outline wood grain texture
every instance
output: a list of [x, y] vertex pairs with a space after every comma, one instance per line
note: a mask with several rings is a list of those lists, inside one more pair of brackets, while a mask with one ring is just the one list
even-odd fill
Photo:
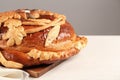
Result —
[[41, 76], [47, 72], [52, 69], [58, 65], [62, 62], [64, 61], [58, 61], [52, 64], [46, 65], [44, 65], [46, 64], [38, 66], [25, 69], [24, 70], [29, 73], [31, 77], [35, 77], [36, 78]]

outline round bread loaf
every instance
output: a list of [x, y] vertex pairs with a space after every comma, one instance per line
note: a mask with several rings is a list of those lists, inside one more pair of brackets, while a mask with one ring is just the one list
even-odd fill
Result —
[[36, 9], [31, 10], [25, 9], [20, 9], [16, 10], [10, 11], [0, 13], [0, 64], [6, 67], [16, 68], [20, 68], [38, 65], [43, 64], [48, 64], [56, 62], [54, 61], [62, 60], [66, 59], [78, 53], [82, 48], [86, 46], [87, 42], [87, 38], [78, 36], [75, 33], [73, 28], [69, 22], [67, 22], [66, 17], [63, 15], [56, 13], [55, 13], [48, 11]]

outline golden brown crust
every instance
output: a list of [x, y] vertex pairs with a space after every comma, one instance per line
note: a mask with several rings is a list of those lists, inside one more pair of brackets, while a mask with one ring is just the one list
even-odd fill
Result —
[[[11, 11], [0, 13], [0, 48], [1, 53], [5, 59], [6, 60], [15, 62], [20, 64], [24, 66], [22, 67], [25, 67], [42, 64], [45, 63], [45, 64], [52, 63], [55, 61], [60, 60], [66, 59], [78, 53], [81, 49], [82, 48], [86, 46], [87, 42], [87, 38], [83, 37], [78, 37], [75, 33], [73, 28], [66, 20], [65, 16], [60, 14], [54, 13], [48, 11], [40, 10], [30, 10], [18, 9], [20, 10]], [[13, 68], [22, 68], [20, 67], [14, 67], [13, 65]], [[8, 67], [12, 65], [10, 65], [8, 66], [5, 67]], [[1, 61], [0, 59], [0, 63], [2, 63]], [[5, 64], [1, 64], [3, 65], [5, 66]]]

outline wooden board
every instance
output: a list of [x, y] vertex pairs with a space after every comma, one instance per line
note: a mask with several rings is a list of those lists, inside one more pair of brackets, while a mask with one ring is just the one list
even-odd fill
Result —
[[62, 62], [64, 61], [58, 61], [52, 64], [46, 65], [42, 65], [34, 67], [27, 69], [29, 68], [25, 69], [24, 70], [29, 73], [31, 77], [35, 77], [35, 78], [39, 77], [47, 72]]

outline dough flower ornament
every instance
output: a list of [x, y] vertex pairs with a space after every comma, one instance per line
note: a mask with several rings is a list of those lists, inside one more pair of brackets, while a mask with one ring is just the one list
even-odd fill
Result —
[[[23, 27], [21, 25], [21, 21], [13, 19], [7, 19], [9, 20], [5, 21], [4, 26], [7, 26], [8, 28], [7, 34], [6, 32], [2, 37], [5, 41], [6, 39], [7, 41], [7, 46], [12, 46], [15, 45], [13, 44], [20, 45], [24, 36], [26, 36], [26, 34]], [[7, 40], [7, 39], [8, 39], [9, 40]]]

